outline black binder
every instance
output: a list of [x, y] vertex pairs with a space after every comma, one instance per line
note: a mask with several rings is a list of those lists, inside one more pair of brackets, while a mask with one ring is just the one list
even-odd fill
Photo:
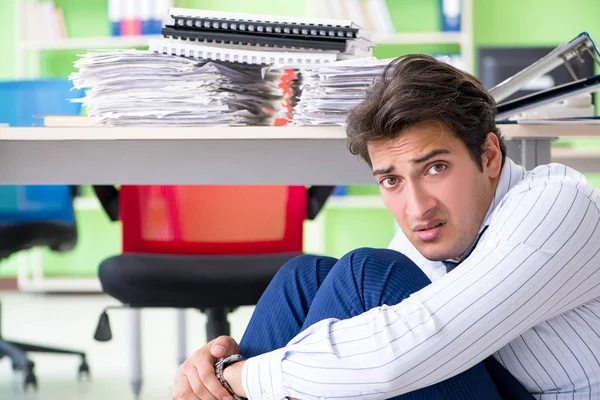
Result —
[[184, 40], [214, 43], [264, 46], [273, 47], [281, 47], [303, 49], [309, 49], [345, 52], [348, 47], [346, 40], [338, 40], [326, 38], [289, 37], [285, 37], [273, 35], [264, 35], [245, 33], [236, 33], [224, 31], [208, 30], [177, 29], [171, 25], [167, 25], [161, 32], [163, 37]]

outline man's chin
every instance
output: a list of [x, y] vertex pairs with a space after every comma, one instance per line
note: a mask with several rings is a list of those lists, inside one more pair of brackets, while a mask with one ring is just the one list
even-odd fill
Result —
[[446, 248], [441, 248], [439, 244], [435, 246], [427, 245], [416, 246], [417, 250], [429, 261], [443, 261], [455, 258], [456, 257], [455, 252], [450, 250]]

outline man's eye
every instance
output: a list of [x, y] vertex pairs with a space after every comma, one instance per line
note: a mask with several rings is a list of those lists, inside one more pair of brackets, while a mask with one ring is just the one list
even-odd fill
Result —
[[383, 178], [380, 183], [383, 187], [388, 189], [392, 187], [397, 184], [397, 179], [395, 178]]
[[429, 168], [427, 172], [431, 175], [435, 175], [440, 173], [444, 171], [447, 167], [446, 165], [442, 164], [435, 164]]

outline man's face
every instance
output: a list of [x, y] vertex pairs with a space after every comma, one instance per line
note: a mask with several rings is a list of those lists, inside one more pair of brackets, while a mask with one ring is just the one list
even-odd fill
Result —
[[406, 236], [421, 254], [428, 259], [437, 261], [459, 258], [476, 238], [479, 228], [492, 201], [501, 167], [501, 155], [497, 138], [489, 133], [482, 158], [483, 172], [477, 166], [464, 143], [445, 125], [432, 121], [414, 125], [402, 131], [399, 137], [394, 140], [370, 142], [368, 148], [373, 167], [374, 175], [379, 185], [383, 200]]

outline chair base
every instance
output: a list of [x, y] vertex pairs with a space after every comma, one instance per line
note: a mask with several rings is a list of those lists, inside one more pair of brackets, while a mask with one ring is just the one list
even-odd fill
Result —
[[85, 353], [80, 351], [73, 350], [54, 347], [43, 346], [20, 342], [8, 341], [0, 339], [0, 357], [5, 356], [9, 357], [12, 362], [13, 370], [24, 371], [24, 388], [26, 391], [30, 385], [37, 390], [37, 379], [34, 372], [35, 363], [27, 357], [27, 353], [33, 352], [38, 353], [64, 354], [69, 355], [77, 355], [81, 357], [81, 363], [79, 367], [77, 376], [80, 381], [83, 377], [90, 378], [90, 372]]
[[16, 347], [22, 351], [27, 353], [28, 352], [48, 353], [59, 354], [63, 354], [78, 355], [82, 358], [82, 362], [86, 361], [86, 356], [84, 352], [73, 350], [55, 347], [50, 347], [32, 344], [19, 342], [9, 341], [5, 341], [9, 344]]

